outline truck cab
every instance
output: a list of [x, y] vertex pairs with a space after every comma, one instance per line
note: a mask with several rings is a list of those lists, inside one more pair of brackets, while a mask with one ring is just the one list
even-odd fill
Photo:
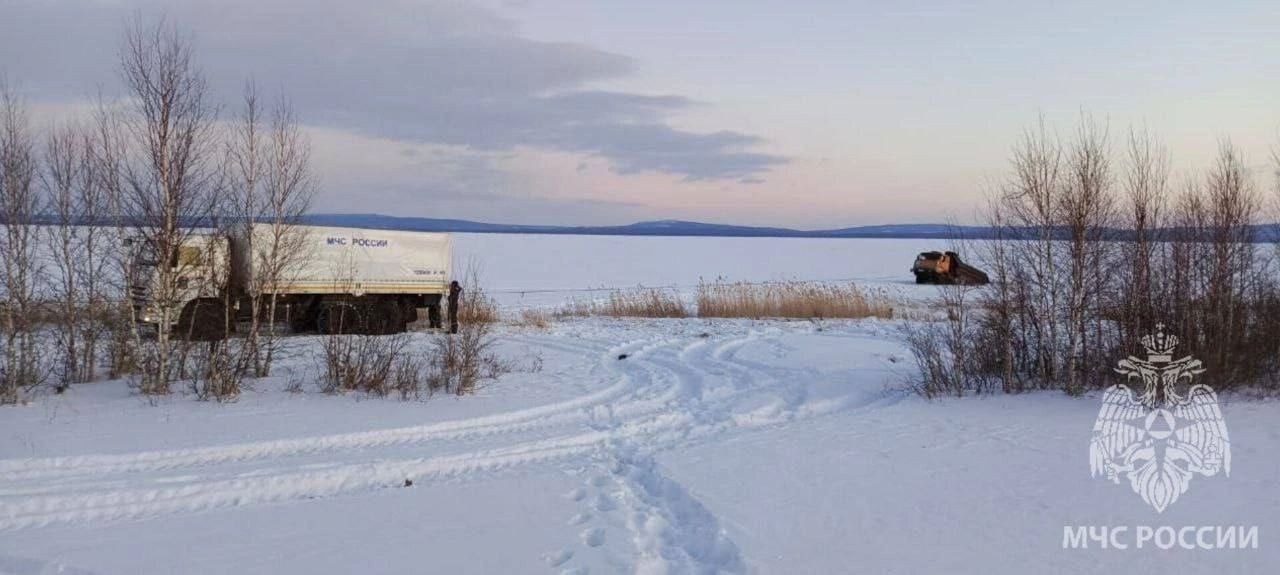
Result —
[[[226, 287], [229, 270], [229, 243], [226, 237], [213, 233], [187, 234], [168, 262], [160, 262], [153, 247], [137, 237], [125, 241], [131, 250], [130, 257], [131, 264], [130, 293], [137, 320], [141, 323], [156, 329], [173, 329], [181, 320], [195, 321], [196, 311], [194, 307], [197, 302], [221, 301]], [[167, 266], [169, 274], [175, 276], [173, 294], [165, 294], [161, 265]]]
[[916, 283], [939, 283], [943, 279], [949, 277], [951, 265], [951, 257], [946, 253], [937, 251], [921, 252], [917, 257], [910, 271], [915, 275]]
[[986, 273], [966, 263], [961, 261], [959, 254], [953, 251], [931, 251], [919, 253], [910, 271], [914, 274], [916, 283], [921, 284], [949, 284], [982, 285], [989, 283], [989, 278]]

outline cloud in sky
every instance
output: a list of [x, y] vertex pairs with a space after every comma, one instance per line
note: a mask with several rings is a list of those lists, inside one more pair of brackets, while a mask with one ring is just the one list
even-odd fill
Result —
[[751, 151], [762, 139], [731, 130], [700, 133], [674, 128], [667, 118], [698, 104], [682, 96], [637, 94], [594, 88], [594, 84], [630, 75], [638, 68], [634, 59], [579, 44], [542, 41], [521, 36], [515, 24], [478, 5], [463, 2], [382, 0], [371, 2], [282, 0], [263, 2], [253, 0], [113, 3], [88, 0], [53, 2], [19, 0], [7, 3], [0, 25], [0, 53], [7, 55], [3, 64], [37, 98], [73, 98], [93, 91], [94, 81], [112, 85], [116, 51], [124, 25], [133, 17], [164, 18], [194, 33], [199, 60], [216, 90], [231, 102], [249, 75], [266, 88], [284, 87], [306, 122], [370, 136], [452, 146], [479, 152], [507, 151], [520, 146], [585, 154], [607, 159], [618, 174], [657, 172], [691, 181], [757, 178], [785, 160], [779, 156]]
[[0, 0], [0, 66], [38, 104], [52, 110], [116, 85], [116, 52], [125, 24], [137, 13], [148, 19], [164, 16], [195, 36], [197, 55], [231, 117], [244, 80], [252, 75], [265, 92], [287, 91], [312, 135], [324, 197], [316, 208], [535, 223], [600, 224], [670, 218], [820, 228], [872, 223], [971, 219], [986, 187], [1006, 174], [1009, 148], [1039, 117], [1068, 134], [1083, 110], [1106, 120], [1119, 147], [1128, 126], [1148, 126], [1167, 142], [1180, 172], [1191, 175], [1211, 163], [1217, 140], [1229, 136], [1256, 163], [1264, 163], [1276, 145], [1278, 75], [1280, 13], [1274, 0], [1241, 0], [1227, 10], [1205, 3], [1025, 2], [958, 3], [941, 0], [901, 3], [812, 0], [789, 4], [732, 0], [562, 0], [535, 2], [525, 0]]

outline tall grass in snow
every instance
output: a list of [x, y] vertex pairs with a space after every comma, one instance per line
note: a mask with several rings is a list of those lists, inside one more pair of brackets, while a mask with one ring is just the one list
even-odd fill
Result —
[[700, 284], [697, 293], [698, 316], [706, 318], [866, 318], [871, 317], [888, 318], [892, 317], [892, 308], [883, 294], [861, 288], [856, 285], [791, 281], [787, 282], [753, 283], [740, 282], [736, 283], [717, 282]]
[[668, 289], [639, 287], [632, 290], [619, 290], [611, 292], [607, 299], [599, 300], [579, 300], [572, 302], [556, 314], [561, 317], [578, 317], [603, 316], [619, 318], [626, 317], [657, 318], [683, 318], [691, 315], [687, 307], [676, 292]]

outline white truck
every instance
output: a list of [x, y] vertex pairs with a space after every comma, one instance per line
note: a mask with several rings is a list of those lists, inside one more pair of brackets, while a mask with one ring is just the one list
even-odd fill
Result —
[[177, 278], [177, 296], [173, 297], [168, 326], [161, 326], [163, 315], [151, 294], [156, 292], [160, 276], [155, 258], [136, 257], [131, 292], [138, 321], [150, 326], [209, 339], [224, 336], [228, 308], [237, 323], [250, 319], [253, 302], [250, 286], [258, 286], [259, 302], [264, 306], [274, 293], [276, 322], [290, 326], [294, 331], [317, 331], [323, 333], [399, 333], [418, 318], [418, 308], [427, 308], [431, 326], [440, 327], [441, 303], [449, 291], [453, 243], [449, 234], [305, 226], [293, 226], [288, 244], [294, 246], [275, 282], [264, 282], [263, 265], [273, 236], [270, 224], [253, 224], [241, 237], [210, 233], [193, 234], [183, 242], [174, 261], [168, 262]]

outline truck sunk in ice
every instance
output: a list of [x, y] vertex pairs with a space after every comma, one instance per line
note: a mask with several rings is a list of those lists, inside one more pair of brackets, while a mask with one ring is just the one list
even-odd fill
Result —
[[[274, 294], [276, 323], [289, 325], [295, 331], [317, 331], [323, 333], [399, 333], [418, 318], [418, 309], [426, 307], [432, 328], [440, 325], [441, 303], [448, 291], [451, 271], [452, 242], [449, 234], [304, 226], [293, 226], [287, 262], [276, 264], [277, 274], [264, 269], [274, 259], [263, 256], [263, 246], [272, 245], [272, 226], [255, 223], [238, 234], [196, 233], [185, 238], [169, 265], [176, 276], [176, 293], [168, 314], [161, 313], [158, 303], [148, 295], [155, 293], [161, 277], [154, 258], [136, 256], [131, 289], [136, 319], [144, 324], [206, 339], [224, 336], [227, 326], [250, 318], [256, 291], [260, 311]], [[160, 326], [167, 314], [169, 326]]]

